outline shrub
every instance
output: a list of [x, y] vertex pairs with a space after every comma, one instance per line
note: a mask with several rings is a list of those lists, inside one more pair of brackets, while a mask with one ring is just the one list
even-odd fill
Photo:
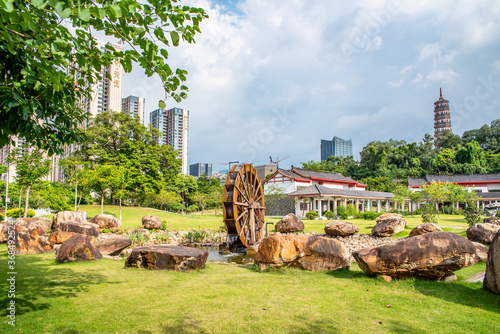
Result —
[[477, 206], [477, 202], [468, 202], [466, 207], [464, 211], [465, 218], [464, 219], [468, 222], [466, 223], [470, 226], [481, 222], [481, 214], [483, 211], [479, 208]]
[[199, 211], [199, 207], [195, 204], [191, 204], [191, 206], [190, 204], [186, 211], [189, 213], [192, 212]]
[[316, 212], [314, 211], [310, 211], [306, 213], [306, 217], [311, 220], [312, 220], [320, 215]]
[[366, 211], [368, 212], [363, 213], [363, 218], [366, 220], [375, 220], [380, 214], [376, 212], [370, 211]]
[[499, 217], [500, 219], [500, 210], [497, 210], [496, 217]]
[[334, 219], [335, 217], [335, 213], [331, 211], [326, 211], [322, 214], [328, 219]]
[[438, 222], [436, 216], [436, 209], [434, 205], [432, 204], [425, 204], [421, 206], [422, 218], [423, 223], [433, 223], [437, 224]]
[[[6, 213], [7, 217], [16, 218], [18, 218], [23, 217], [24, 213], [24, 210], [22, 209], [15, 208], [13, 209], [8, 209]], [[28, 217], [30, 218], [35, 216], [35, 214], [34, 210], [30, 209], [28, 209], [27, 216]]]
[[167, 226], [168, 228], [166, 220], [162, 220], [161, 223], [160, 231], [161, 230], [167, 230]]
[[3, 221], [5, 217], [4, 215], [0, 213], [0, 221]]

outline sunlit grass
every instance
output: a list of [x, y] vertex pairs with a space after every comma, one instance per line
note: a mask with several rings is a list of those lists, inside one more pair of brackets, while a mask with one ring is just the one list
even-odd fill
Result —
[[[248, 266], [208, 263], [206, 269], [185, 273], [128, 268], [124, 269], [124, 260], [103, 260], [91, 262], [56, 264], [54, 252], [46, 254], [17, 256], [16, 328], [12, 330], [6, 323], [5, 311], [8, 300], [6, 293], [0, 299], [2, 311], [0, 332], [33, 333], [295, 333], [400, 333], [498, 333], [500, 329], [500, 297], [483, 290], [480, 283], [464, 283], [465, 279], [485, 269], [484, 263], [457, 271], [458, 281], [450, 284], [412, 279], [398, 280], [388, 283], [378, 278], [367, 277], [354, 262], [351, 269], [332, 272], [314, 272], [286, 269], [268, 272], [259, 272]], [[0, 287], [6, 292], [6, 246], [0, 244]]]

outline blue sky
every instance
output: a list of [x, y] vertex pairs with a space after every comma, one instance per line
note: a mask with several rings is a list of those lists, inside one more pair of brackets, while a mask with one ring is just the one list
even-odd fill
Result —
[[[178, 104], [169, 99], [166, 106], [190, 109], [189, 163], [205, 162], [213, 164], [214, 172], [225, 167], [219, 163], [231, 161], [268, 163], [270, 154], [274, 159], [289, 156], [280, 166], [286, 168], [304, 161], [320, 159], [320, 140], [338, 137], [352, 140], [356, 159], [362, 147], [372, 140], [403, 139], [407, 141], [420, 141], [425, 133], [433, 133], [433, 103], [439, 98], [439, 87], [443, 88], [443, 96], [450, 101], [453, 131], [459, 135], [500, 117], [500, 2], [496, 1], [373, 1], [305, 1], [300, 0], [280, 1], [271, 0], [229, 1], [190, 0], [185, 3], [204, 8], [211, 17], [202, 23], [196, 45], [185, 45], [169, 51], [171, 67], [188, 69], [189, 98]], [[146, 109], [151, 112], [164, 95], [158, 81], [146, 78], [138, 69], [124, 76], [124, 95], [138, 95], [146, 97]]]

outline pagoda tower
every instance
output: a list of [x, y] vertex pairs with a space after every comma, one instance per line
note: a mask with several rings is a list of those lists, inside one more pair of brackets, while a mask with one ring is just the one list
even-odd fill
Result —
[[449, 101], [442, 97], [442, 91], [440, 87], [440, 96], [438, 100], [434, 104], [434, 137], [437, 138], [441, 135], [443, 131], [447, 130], [452, 131], [451, 120], [449, 105]]

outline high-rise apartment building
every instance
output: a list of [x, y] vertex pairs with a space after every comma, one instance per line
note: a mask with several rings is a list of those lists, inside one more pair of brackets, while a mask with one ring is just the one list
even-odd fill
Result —
[[[81, 101], [83, 109], [94, 117], [99, 114], [106, 111], [111, 110], [118, 112], [122, 111], [122, 92], [123, 68], [120, 62], [115, 60], [109, 67], [102, 67], [100, 74], [101, 79], [97, 80], [97, 79], [90, 85], [91, 89], [91, 97]], [[98, 43], [98, 47], [103, 51], [106, 51], [105, 45], [111, 46], [117, 51], [123, 51], [122, 45], [116, 43], [108, 42], [106, 44]], [[111, 79], [107, 77], [106, 73], [110, 73]]]
[[125, 98], [122, 98], [122, 106], [121, 111], [126, 113], [132, 116], [139, 117], [141, 124], [144, 124], [144, 118], [145, 98], [141, 97], [133, 96], [129, 96]]
[[434, 137], [437, 138], [441, 135], [443, 131], [447, 130], [451, 132], [452, 130], [451, 119], [449, 105], [449, 101], [442, 97], [442, 91], [440, 87], [440, 96], [438, 100], [434, 104]]
[[213, 176], [212, 175], [212, 164], [208, 163], [198, 163], [194, 164], [189, 165], [189, 174], [192, 176], [199, 177], [203, 175], [204, 173], [209, 177]]
[[181, 173], [187, 174], [188, 148], [189, 111], [189, 110], [178, 108], [173, 108], [168, 110], [162, 109], [157, 109], [150, 113], [150, 126], [161, 132], [161, 136], [157, 139], [159, 144], [165, 144], [171, 146], [179, 152], [179, 156], [182, 160]]
[[352, 139], [346, 140], [340, 138], [335, 136], [332, 140], [321, 140], [321, 160], [324, 161], [330, 156], [341, 157], [345, 157], [352, 156]]

